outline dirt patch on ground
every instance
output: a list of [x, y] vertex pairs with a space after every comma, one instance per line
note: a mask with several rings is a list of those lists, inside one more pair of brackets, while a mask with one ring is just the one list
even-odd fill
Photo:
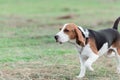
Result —
[[72, 14], [67, 14], [69, 15], [65, 15], [57, 17], [58, 20], [67, 19], [71, 19], [79, 17], [78, 15]]

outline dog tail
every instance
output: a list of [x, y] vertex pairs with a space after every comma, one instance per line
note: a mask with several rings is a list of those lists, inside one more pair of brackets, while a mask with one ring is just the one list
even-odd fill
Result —
[[118, 17], [115, 21], [113, 26], [114, 27], [112, 28], [117, 30], [118, 29], [118, 25], [120, 20], [120, 17]]

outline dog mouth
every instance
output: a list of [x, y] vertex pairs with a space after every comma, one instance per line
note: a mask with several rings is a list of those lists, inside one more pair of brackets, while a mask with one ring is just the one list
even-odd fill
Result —
[[62, 42], [57, 40], [56, 41], [57, 43], [62, 44]]
[[61, 44], [62, 44], [62, 42], [58, 42]]

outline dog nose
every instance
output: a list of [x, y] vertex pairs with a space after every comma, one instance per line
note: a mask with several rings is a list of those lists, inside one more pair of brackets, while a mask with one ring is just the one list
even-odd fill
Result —
[[54, 36], [54, 37], [56, 40], [57, 41], [59, 36], [57, 35]]

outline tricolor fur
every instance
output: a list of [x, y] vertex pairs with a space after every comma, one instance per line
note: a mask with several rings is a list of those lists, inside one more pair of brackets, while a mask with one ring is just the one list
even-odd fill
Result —
[[85, 76], [86, 69], [88, 69], [92, 71], [94, 71], [94, 68], [93, 70], [92, 65], [98, 58], [99, 57], [104, 54], [111, 56], [114, 52], [115, 53], [117, 60], [118, 63], [117, 68], [118, 73], [120, 73], [120, 35], [118, 31], [117, 32], [118, 26], [118, 22], [119, 24], [120, 17], [118, 18], [117, 18], [113, 26], [113, 28], [106, 29], [102, 30], [96, 31], [89, 29], [83, 29], [82, 27], [78, 26], [73, 23], [69, 23], [64, 25], [60, 30], [61, 31], [57, 33], [55, 37], [56, 41], [60, 43], [69, 42], [75, 45], [79, 53], [80, 60], [81, 66], [81, 70], [79, 76], [78, 74], [78, 78], [81, 78]]

